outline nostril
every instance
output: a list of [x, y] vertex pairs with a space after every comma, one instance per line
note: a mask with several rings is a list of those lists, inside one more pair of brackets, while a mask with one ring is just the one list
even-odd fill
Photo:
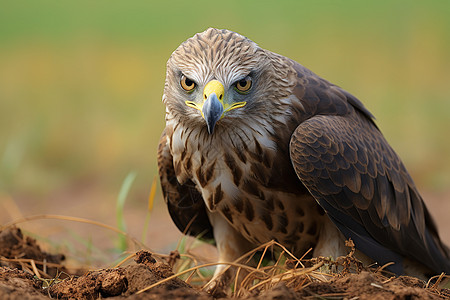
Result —
[[205, 93], [204, 95], [204, 99], [206, 100], [207, 99], [207, 95]]
[[219, 96], [219, 100], [222, 100], [223, 95], [221, 93]]

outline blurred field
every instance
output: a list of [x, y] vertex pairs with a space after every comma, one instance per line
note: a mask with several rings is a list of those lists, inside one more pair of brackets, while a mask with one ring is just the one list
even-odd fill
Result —
[[[25, 214], [56, 213], [93, 218], [115, 225], [115, 203], [122, 181], [130, 171], [138, 172], [125, 208], [130, 232], [140, 237], [152, 179], [157, 173], [155, 157], [159, 136], [164, 126], [164, 108], [161, 102], [165, 73], [165, 64], [172, 51], [185, 39], [209, 27], [228, 28], [247, 36], [266, 48], [294, 59], [330, 81], [341, 86], [361, 99], [377, 118], [380, 128], [402, 158], [419, 187], [432, 201], [432, 213], [436, 215], [446, 241], [450, 243], [450, 224], [447, 217], [450, 209], [450, 1], [341, 1], [337, 0], [305, 1], [154, 1], [141, 0], [131, 1], [105, 0], [88, 1], [0, 0], [0, 207], [0, 224]], [[156, 242], [162, 233], [171, 237], [178, 235], [162, 206], [161, 194], [158, 190], [155, 211], [148, 233], [156, 246], [163, 248], [166, 241]], [[30, 229], [44, 228], [48, 230], [49, 224], [34, 224]]]

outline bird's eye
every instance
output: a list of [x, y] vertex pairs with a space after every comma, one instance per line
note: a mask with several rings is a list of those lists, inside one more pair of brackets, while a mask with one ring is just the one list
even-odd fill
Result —
[[235, 83], [235, 88], [239, 93], [243, 94], [248, 93], [252, 85], [252, 80], [250, 76], [246, 76], [246, 77], [240, 80]]
[[195, 88], [196, 87], [196, 83], [190, 79], [183, 75], [182, 76], [180, 82], [181, 86], [184, 90], [188, 92], [192, 92]]

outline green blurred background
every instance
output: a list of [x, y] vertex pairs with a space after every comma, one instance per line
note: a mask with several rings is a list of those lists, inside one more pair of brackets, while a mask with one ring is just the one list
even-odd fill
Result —
[[[56, 212], [97, 218], [114, 224], [115, 200], [123, 180], [130, 171], [137, 171], [137, 176], [130, 192], [127, 209], [132, 212], [145, 211], [152, 180], [156, 173], [156, 149], [161, 131], [164, 127], [164, 108], [161, 102], [165, 73], [165, 64], [171, 53], [185, 39], [209, 27], [227, 28], [245, 35], [265, 48], [292, 58], [360, 98], [376, 117], [379, 126], [388, 140], [400, 155], [420, 189], [437, 205], [436, 212], [445, 207], [450, 214], [450, 173], [450, 1], [361, 1], [327, 0], [305, 1], [157, 1], [80, 0], [74, 1], [28, 0], [0, 0], [0, 198], [5, 208], [0, 215], [0, 223], [28, 214]], [[129, 222], [138, 227], [142, 222], [142, 215], [133, 213]], [[161, 193], [157, 191], [157, 206], [162, 206]]]

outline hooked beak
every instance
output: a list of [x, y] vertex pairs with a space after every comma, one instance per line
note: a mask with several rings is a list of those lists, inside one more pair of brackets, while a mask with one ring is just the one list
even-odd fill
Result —
[[217, 80], [211, 80], [205, 87], [203, 93], [203, 104], [198, 104], [192, 101], [186, 101], [185, 103], [189, 106], [199, 110], [202, 114], [202, 116], [205, 120], [209, 134], [212, 134], [217, 121], [221, 119], [227, 111], [244, 106], [247, 102], [237, 102], [232, 104], [224, 103], [224, 96], [225, 92], [222, 83]]
[[214, 92], [209, 95], [204, 103], [202, 110], [203, 116], [206, 122], [209, 134], [213, 134], [214, 127], [217, 121], [222, 117], [224, 110], [223, 104], [220, 102], [216, 94]]

